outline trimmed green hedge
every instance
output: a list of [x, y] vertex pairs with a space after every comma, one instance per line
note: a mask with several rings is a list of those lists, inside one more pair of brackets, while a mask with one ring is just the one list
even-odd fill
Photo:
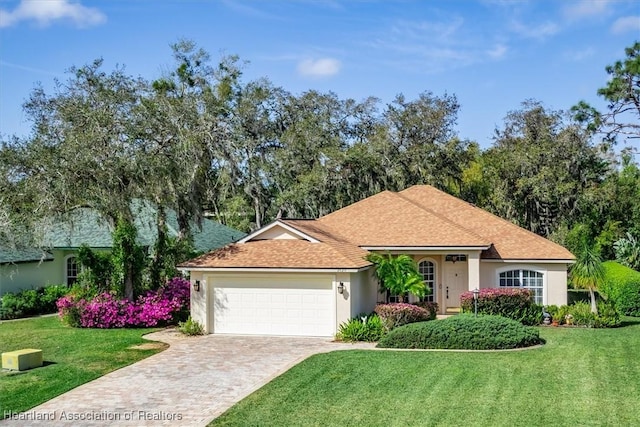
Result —
[[621, 314], [631, 316], [640, 316], [640, 272], [634, 270], [618, 263], [613, 261], [608, 261], [603, 263], [603, 267], [605, 271], [605, 278], [604, 283], [600, 286], [600, 290], [608, 299], [614, 303], [617, 309]]
[[537, 329], [525, 326], [517, 321], [500, 316], [480, 315], [476, 317], [469, 314], [462, 314], [438, 321], [415, 323], [396, 328], [390, 332], [380, 340], [377, 346], [383, 348], [432, 349], [469, 349], [476, 350], [509, 349], [533, 346], [545, 342], [540, 337]]

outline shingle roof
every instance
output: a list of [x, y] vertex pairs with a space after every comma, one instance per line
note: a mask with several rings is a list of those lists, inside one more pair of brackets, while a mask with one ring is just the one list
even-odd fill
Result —
[[302, 239], [257, 240], [228, 246], [185, 263], [181, 267], [228, 268], [360, 268], [371, 264], [363, 258], [369, 253], [361, 247], [419, 247], [456, 248], [463, 247], [490, 248], [482, 251], [482, 259], [562, 260], [568, 261], [575, 257], [563, 247], [479, 208], [427, 185], [411, 187], [399, 193], [385, 191], [315, 220], [277, 220], [321, 243], [315, 243]]
[[486, 247], [491, 244], [490, 240], [480, 236], [468, 228], [464, 228], [429, 210], [424, 209], [395, 193], [388, 191], [384, 191], [325, 216], [317, 220], [321, 224], [329, 227], [348, 239], [351, 243], [366, 247], [375, 246], [392, 247], [444, 247]]
[[400, 192], [399, 195], [408, 199], [425, 209], [447, 218], [450, 222], [474, 231], [484, 237], [494, 245], [488, 250], [482, 252], [482, 259], [524, 259], [569, 260], [575, 259], [574, 255], [563, 247], [553, 242], [475, 206], [428, 185], [416, 185]]
[[[96, 248], [110, 248], [112, 244], [112, 227], [95, 210], [88, 208], [78, 208], [69, 214], [68, 217], [54, 222], [50, 230], [46, 235], [43, 243], [45, 247], [68, 248], [78, 248], [84, 244]], [[197, 251], [207, 251], [221, 247], [245, 236], [242, 232], [205, 218], [200, 229], [194, 224], [192, 225], [194, 245]], [[154, 244], [157, 238], [156, 219], [157, 213], [156, 209], [147, 204], [139, 203], [134, 210], [135, 222], [138, 233], [138, 244], [145, 246], [150, 246]], [[177, 215], [174, 211], [168, 209], [166, 221], [169, 235], [174, 237], [178, 235]]]
[[347, 243], [343, 248], [341, 244], [315, 243], [298, 239], [281, 239], [279, 240], [260, 240], [237, 244], [232, 244], [194, 259], [182, 264], [181, 267], [192, 268], [202, 267], [213, 268], [219, 267], [230, 268], [290, 268], [319, 269], [356, 269], [370, 265], [364, 258], [368, 252]]
[[29, 262], [49, 261], [53, 260], [53, 256], [48, 252], [35, 248], [15, 248], [1, 247], [0, 245], [0, 264], [7, 264]]

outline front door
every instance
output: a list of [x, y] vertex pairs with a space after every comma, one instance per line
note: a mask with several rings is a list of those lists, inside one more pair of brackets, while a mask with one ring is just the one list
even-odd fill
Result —
[[468, 271], [467, 262], [456, 262], [454, 263], [447, 263], [446, 267], [445, 284], [445, 311], [454, 311], [460, 308], [460, 295], [466, 291], [468, 286], [467, 281]]

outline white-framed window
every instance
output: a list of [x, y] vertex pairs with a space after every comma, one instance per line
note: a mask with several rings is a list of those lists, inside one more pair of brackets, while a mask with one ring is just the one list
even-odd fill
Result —
[[66, 257], [65, 266], [65, 278], [67, 286], [72, 286], [77, 280], [79, 271], [80, 271], [78, 262], [77, 261], [77, 257], [73, 255]]
[[509, 288], [522, 288], [527, 289], [533, 292], [534, 300], [537, 304], [543, 304], [544, 277], [544, 273], [539, 271], [523, 269], [515, 269], [504, 271], [499, 273], [499, 286]]
[[436, 289], [435, 283], [436, 283], [436, 262], [430, 259], [426, 259], [420, 261], [418, 265], [418, 272], [422, 275], [423, 281], [427, 289], [430, 290], [425, 297], [421, 298], [421, 301], [433, 302], [437, 301], [435, 293]]

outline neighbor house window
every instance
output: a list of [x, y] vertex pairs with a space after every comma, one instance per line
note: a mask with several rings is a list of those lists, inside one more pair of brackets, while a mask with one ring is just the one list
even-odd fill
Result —
[[428, 260], [424, 260], [419, 263], [418, 268], [421, 275], [422, 275], [423, 281], [427, 289], [431, 291], [421, 299], [423, 301], [432, 302], [436, 301], [435, 290], [435, 286], [436, 272], [435, 263]]
[[528, 289], [533, 292], [535, 302], [538, 304], [543, 304], [543, 273], [535, 271], [517, 269], [519, 270], [512, 270], [501, 272], [499, 275], [499, 286], [510, 288], [516, 287]]
[[68, 286], [71, 286], [77, 281], [79, 269], [76, 256], [72, 256], [67, 258], [66, 263], [66, 282]]

